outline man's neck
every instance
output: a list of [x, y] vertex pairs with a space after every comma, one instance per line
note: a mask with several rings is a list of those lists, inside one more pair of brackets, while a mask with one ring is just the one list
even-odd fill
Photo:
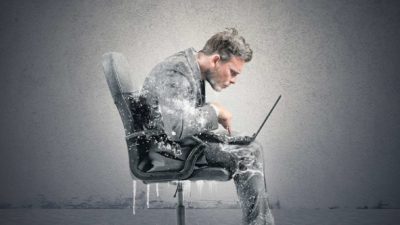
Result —
[[196, 59], [200, 70], [201, 76], [201, 80], [206, 80], [206, 71], [208, 71], [209, 65], [208, 67], [209, 61], [208, 57], [201, 52], [198, 52], [196, 55]]

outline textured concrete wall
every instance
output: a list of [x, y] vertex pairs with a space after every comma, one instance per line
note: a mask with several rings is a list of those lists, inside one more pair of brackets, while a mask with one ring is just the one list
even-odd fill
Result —
[[[208, 89], [209, 100], [221, 102], [234, 113], [234, 128], [247, 133], [254, 132], [279, 93], [284, 96], [258, 140], [265, 146], [268, 185], [273, 202], [279, 198], [283, 206], [313, 207], [371, 205], [381, 200], [400, 206], [399, 187], [400, 107], [399, 78], [400, 18], [399, 5], [394, 1], [142, 1], [37, 1], [27, 2], [1, 1], [0, 6], [0, 69], [1, 106], [0, 117], [0, 174], [1, 178], [0, 202], [34, 204], [44, 198], [51, 201], [84, 201], [89, 198], [114, 200], [131, 196], [131, 183], [121, 122], [109, 94], [100, 63], [102, 53], [118, 50], [127, 56], [137, 76], [142, 80], [155, 64], [167, 56], [188, 47], [200, 48], [211, 35], [228, 27], [236, 27], [254, 49], [254, 59], [246, 67], [236, 86], [217, 94]], [[191, 199], [236, 199], [232, 183], [217, 184], [200, 194], [196, 185], [192, 185]], [[173, 192], [171, 187], [162, 185], [161, 198], [169, 199]]]

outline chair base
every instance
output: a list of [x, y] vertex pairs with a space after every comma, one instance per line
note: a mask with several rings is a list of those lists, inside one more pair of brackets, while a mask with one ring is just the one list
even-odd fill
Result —
[[183, 187], [182, 182], [178, 182], [177, 191], [178, 199], [178, 203], [176, 208], [177, 216], [177, 225], [185, 225], [185, 207], [183, 203]]

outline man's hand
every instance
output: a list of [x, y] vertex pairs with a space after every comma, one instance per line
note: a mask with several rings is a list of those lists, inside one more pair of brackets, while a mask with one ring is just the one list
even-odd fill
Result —
[[218, 123], [219, 123], [227, 130], [229, 135], [231, 135], [231, 134], [232, 114], [218, 103], [216, 102], [211, 103], [211, 105], [217, 108], [218, 114]]

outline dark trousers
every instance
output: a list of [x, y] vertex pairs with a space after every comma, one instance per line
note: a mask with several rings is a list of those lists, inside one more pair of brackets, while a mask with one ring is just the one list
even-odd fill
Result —
[[209, 144], [210, 147], [205, 149], [204, 155], [208, 165], [212, 167], [223, 167], [231, 172], [237, 191], [243, 214], [243, 225], [274, 225], [274, 220], [268, 205], [267, 193], [264, 182], [262, 147], [259, 143], [254, 142], [249, 145], [237, 145], [215, 144]]

